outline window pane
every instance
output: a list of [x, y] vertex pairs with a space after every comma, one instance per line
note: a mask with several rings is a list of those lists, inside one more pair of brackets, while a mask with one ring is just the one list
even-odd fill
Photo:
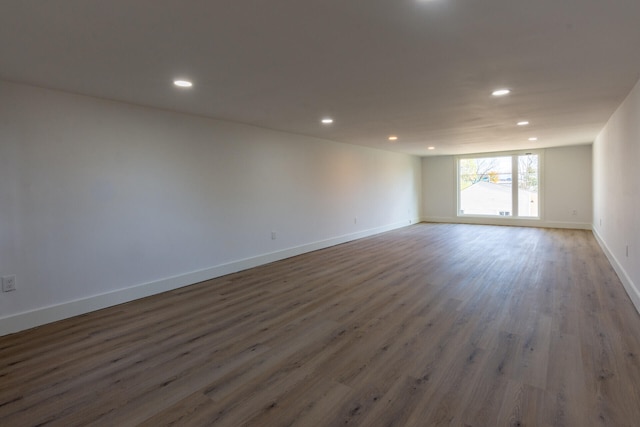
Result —
[[538, 155], [531, 154], [518, 156], [518, 215], [521, 217], [539, 217], [539, 189], [538, 185], [539, 181], [539, 170]]
[[491, 157], [460, 159], [459, 165], [460, 215], [479, 215], [512, 216], [512, 172], [511, 156], [505, 157]]

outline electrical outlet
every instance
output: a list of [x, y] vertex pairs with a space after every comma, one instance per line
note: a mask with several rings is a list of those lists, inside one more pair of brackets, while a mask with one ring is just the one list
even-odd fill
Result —
[[4, 292], [8, 292], [15, 291], [16, 289], [16, 276], [14, 275], [11, 275], [7, 276], [3, 276], [2, 279], [2, 291]]
[[272, 231], [271, 234], [271, 238], [272, 240], [276, 240], [277, 236], [276, 232], [274, 231]]
[[573, 216], [576, 216], [577, 214], [577, 210], [573, 210], [572, 213]]

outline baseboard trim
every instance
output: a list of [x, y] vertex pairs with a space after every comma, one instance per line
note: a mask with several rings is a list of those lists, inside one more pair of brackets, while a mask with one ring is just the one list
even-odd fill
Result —
[[541, 228], [553, 228], [574, 229], [591, 230], [593, 226], [589, 223], [552, 221], [546, 221], [523, 219], [511, 219], [489, 218], [467, 217], [424, 217], [420, 219], [424, 222], [444, 223], [463, 224], [492, 225], [507, 226], [515, 226]]
[[639, 314], [640, 314], [640, 290], [633, 282], [625, 270], [611, 251], [602, 237], [598, 234], [596, 229], [593, 227], [593, 235], [607, 257], [609, 261], [622, 283], [626, 291]]
[[46, 324], [150, 296], [255, 267], [317, 250], [401, 228], [420, 222], [419, 217], [383, 226], [357, 232], [257, 256], [236, 261], [200, 270], [101, 294], [8, 316], [0, 319], [0, 336], [22, 331]]

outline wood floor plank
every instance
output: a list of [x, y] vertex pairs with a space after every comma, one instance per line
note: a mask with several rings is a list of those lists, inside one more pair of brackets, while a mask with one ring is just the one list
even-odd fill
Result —
[[520, 382], [509, 380], [507, 386], [500, 410], [497, 415], [496, 426], [522, 427], [532, 427], [549, 425], [544, 423], [545, 414], [543, 413], [545, 396], [544, 391], [540, 389]]
[[328, 248], [0, 338], [0, 425], [14, 426], [162, 426], [446, 426], [636, 426], [640, 416], [640, 317], [600, 247], [589, 231], [424, 223]]

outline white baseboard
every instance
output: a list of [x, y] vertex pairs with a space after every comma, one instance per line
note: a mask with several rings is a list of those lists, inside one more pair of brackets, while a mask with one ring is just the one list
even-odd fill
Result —
[[179, 288], [287, 258], [298, 255], [400, 228], [419, 222], [418, 218], [413, 219], [307, 244], [232, 262], [209, 268], [105, 293], [12, 315], [0, 319], [0, 336], [9, 334], [116, 305]]
[[640, 289], [635, 285], [622, 266], [618, 261], [600, 235], [598, 234], [595, 228], [593, 230], [593, 234], [620, 279], [626, 291], [633, 303], [639, 314], [640, 312]]
[[424, 217], [420, 219], [424, 222], [444, 223], [467, 224], [490, 225], [531, 227], [542, 228], [553, 228], [576, 229], [591, 230], [593, 226], [589, 223], [573, 222], [545, 221], [529, 219], [523, 219], [513, 218], [509, 219], [495, 218], [463, 217]]

